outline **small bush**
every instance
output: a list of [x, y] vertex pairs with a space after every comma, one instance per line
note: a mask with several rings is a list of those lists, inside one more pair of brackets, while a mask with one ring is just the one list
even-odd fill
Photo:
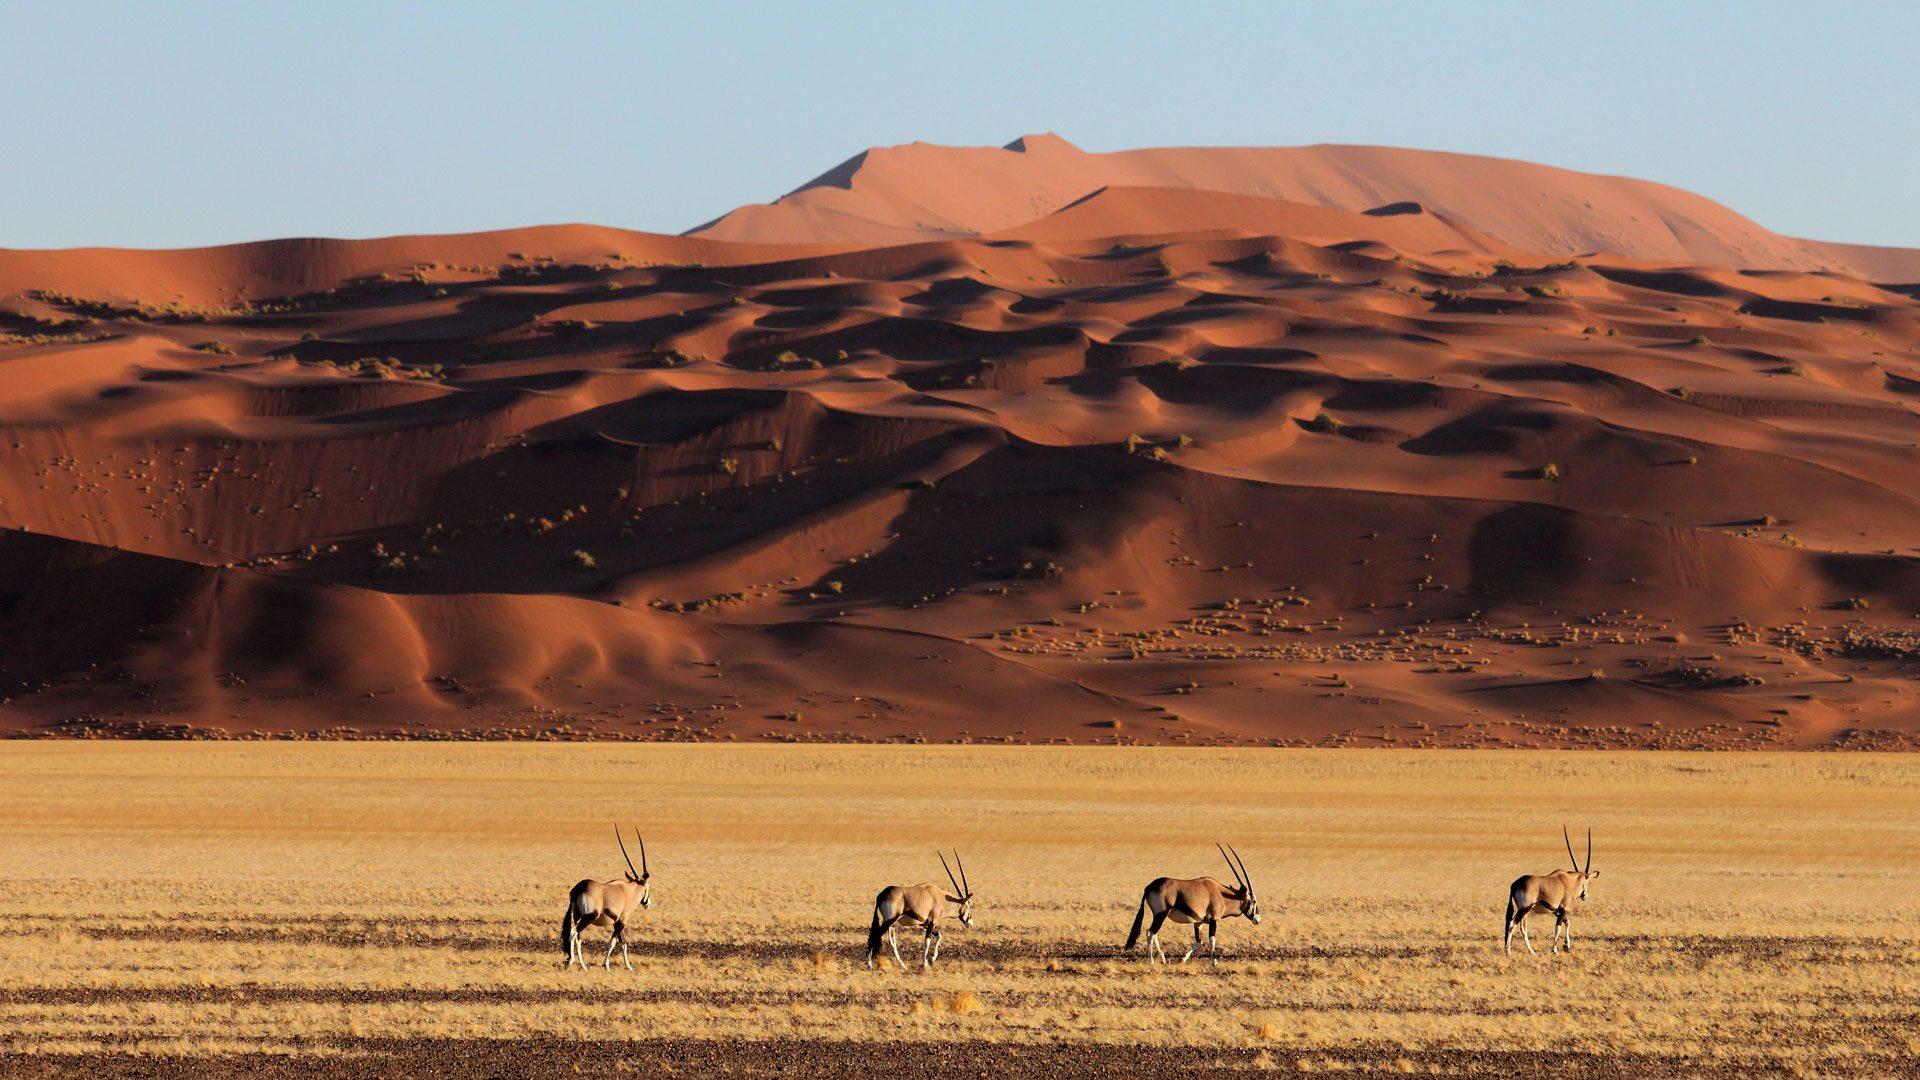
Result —
[[583, 571], [591, 570], [597, 567], [597, 562], [591, 553], [585, 550], [575, 549], [568, 558], [568, 565], [573, 569]]

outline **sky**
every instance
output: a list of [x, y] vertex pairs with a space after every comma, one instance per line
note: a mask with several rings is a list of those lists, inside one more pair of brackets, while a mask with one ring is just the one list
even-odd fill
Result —
[[867, 147], [912, 142], [998, 146], [1024, 133], [1053, 131], [1091, 152], [1162, 146], [1363, 143], [1485, 154], [1658, 181], [1701, 193], [1782, 234], [1919, 248], [1920, 82], [1910, 52], [1920, 39], [1920, 3], [1379, 3], [974, 3], [927, 6], [871, 3], [520, 3], [138, 4], [0, 1], [0, 247], [186, 247], [287, 236], [365, 237], [578, 222], [680, 233], [743, 203], [769, 201]]

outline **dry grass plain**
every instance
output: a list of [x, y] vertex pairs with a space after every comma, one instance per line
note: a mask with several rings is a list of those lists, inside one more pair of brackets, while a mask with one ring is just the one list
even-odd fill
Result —
[[[547, 745], [12, 743], [0, 758], [0, 1073], [11, 1075], [539, 1075], [596, 1071], [795, 1076], [887, 1068], [899, 1075], [1320, 1071], [1526, 1076], [1901, 1076], [1920, 1052], [1920, 757], [1855, 755]], [[1223, 923], [1221, 965], [1152, 969], [1120, 949], [1143, 883], [1158, 874], [1221, 874], [1212, 840], [1235, 842], [1257, 879], [1265, 924]], [[634, 971], [561, 971], [557, 920], [574, 880], [616, 874], [613, 820], [645, 828], [657, 905], [637, 921]], [[952, 928], [933, 972], [863, 969], [864, 927], [877, 888], [938, 877], [934, 846], [961, 848], [979, 897], [977, 929]], [[1561, 821], [1595, 829], [1594, 902], [1575, 921], [1575, 952], [1547, 957], [1548, 920], [1535, 916], [1540, 957], [1502, 955], [1497, 938], [1507, 882], [1562, 865]]]

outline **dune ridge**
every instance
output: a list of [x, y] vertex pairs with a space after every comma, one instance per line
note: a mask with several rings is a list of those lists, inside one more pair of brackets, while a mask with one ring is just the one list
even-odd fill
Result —
[[[914, 235], [909, 243], [754, 244], [573, 226], [370, 241], [282, 241], [180, 252], [0, 252], [0, 729], [16, 735], [619, 739], [1264, 745], [1911, 748], [1920, 742], [1914, 619], [1920, 603], [1920, 305], [1914, 290], [1847, 275], [1605, 255], [1574, 259], [1534, 254], [1427, 199], [1364, 208], [1164, 184], [1103, 186], [982, 235]], [[852, 192], [892, 159], [875, 151], [808, 190]], [[1011, 157], [1067, 155], [1072, 148], [1029, 139]]]
[[1920, 250], [1831, 243], [1780, 236], [1702, 196], [1650, 181], [1585, 173], [1514, 160], [1435, 151], [1348, 145], [1160, 148], [1089, 154], [1056, 134], [1023, 136], [1003, 147], [954, 147], [920, 143], [866, 150], [770, 204], [744, 206], [692, 230], [688, 234], [736, 241], [895, 244], [918, 239], [995, 234], [1047, 216], [1101, 188], [1140, 187], [1180, 188], [1284, 200], [1359, 213], [1412, 202], [1523, 252], [1562, 257], [1606, 253], [1633, 258], [1745, 268], [1836, 272], [1885, 281], [1920, 281]]

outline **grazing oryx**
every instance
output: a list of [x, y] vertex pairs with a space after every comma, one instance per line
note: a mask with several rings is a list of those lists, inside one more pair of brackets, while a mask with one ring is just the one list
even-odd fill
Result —
[[1216, 932], [1219, 919], [1244, 914], [1255, 926], [1260, 923], [1257, 901], [1243, 862], [1236, 866], [1237, 850], [1229, 857], [1228, 849], [1216, 844], [1236, 878], [1238, 888], [1228, 888], [1209, 876], [1195, 879], [1158, 878], [1146, 886], [1126, 944], [1129, 950], [1138, 943], [1148, 912], [1152, 912], [1152, 924], [1147, 930], [1149, 962], [1153, 963], [1156, 950], [1164, 963], [1166, 954], [1158, 935], [1164, 921], [1170, 917], [1176, 922], [1195, 924], [1195, 940], [1182, 958], [1183, 963], [1191, 957], [1201, 942], [1201, 930], [1204, 925], [1209, 958], [1217, 965]]
[[904, 969], [897, 945], [895, 930], [897, 924], [926, 927], [923, 948], [923, 971], [937, 959], [942, 935], [937, 926], [938, 919], [956, 918], [969, 929], [974, 925], [971, 916], [973, 897], [957, 849], [954, 862], [959, 866], [960, 876], [955, 880], [953, 869], [947, 865], [943, 855], [939, 856], [956, 893], [950, 894], [933, 884], [887, 887], [876, 896], [868, 940], [867, 967], [874, 967], [884, 938], [892, 950], [896, 962]]
[[1588, 882], [1598, 874], [1591, 870], [1591, 830], [1588, 831], [1586, 869], [1580, 869], [1580, 863], [1574, 856], [1569, 834], [1563, 824], [1563, 839], [1576, 869], [1521, 877], [1512, 883], [1503, 928], [1505, 951], [1511, 956], [1511, 938], [1517, 926], [1529, 952], [1536, 955], [1526, 929], [1527, 918], [1534, 911], [1552, 912], [1556, 918], [1553, 944], [1550, 952], [1559, 952], [1561, 931], [1565, 929], [1567, 950], [1571, 950], [1571, 932], [1567, 908], [1575, 897], [1583, 903], [1588, 900]]
[[626, 921], [638, 908], [651, 907], [649, 882], [644, 841], [636, 831], [642, 854], [641, 868], [636, 872], [616, 826], [616, 836], [628, 867], [624, 880], [599, 881], [590, 879], [580, 881], [571, 891], [561, 930], [561, 945], [568, 958], [563, 967], [570, 968], [577, 959], [584, 970], [587, 966], [581, 950], [581, 931], [591, 925], [610, 925], [613, 931], [602, 967], [610, 970], [611, 952], [618, 946], [628, 969], [632, 970], [625, 937]]

